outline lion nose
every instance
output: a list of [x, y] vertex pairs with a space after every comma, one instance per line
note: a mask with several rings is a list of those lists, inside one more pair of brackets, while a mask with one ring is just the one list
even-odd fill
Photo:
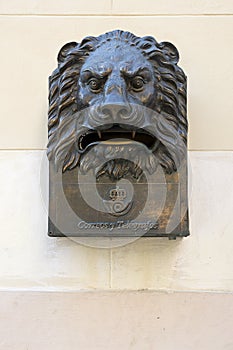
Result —
[[108, 104], [104, 104], [102, 107], [102, 112], [104, 115], [105, 116], [111, 118], [111, 119], [114, 123], [119, 122], [119, 121], [130, 113], [130, 106], [124, 105], [126, 104], [119, 103], [115, 102], [117, 103]]
[[106, 117], [111, 118], [111, 120], [115, 123], [119, 122], [119, 121], [125, 117], [130, 114], [131, 110], [130, 104], [127, 101], [122, 92], [117, 90], [118, 89], [115, 89], [111, 91], [111, 93], [106, 94], [105, 97], [104, 101], [101, 107], [102, 114]]

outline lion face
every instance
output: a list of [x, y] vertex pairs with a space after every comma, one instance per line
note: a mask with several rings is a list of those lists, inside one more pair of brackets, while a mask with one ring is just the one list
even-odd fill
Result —
[[167, 173], [175, 172], [186, 153], [186, 139], [187, 125], [185, 105], [186, 92], [185, 87], [186, 80], [183, 72], [177, 65], [178, 53], [175, 47], [169, 43], [158, 44], [152, 37], [139, 38], [128, 32], [114, 31], [96, 38], [85, 38], [81, 44], [72, 43], [65, 46], [58, 55], [59, 66], [50, 79], [50, 92], [49, 135], [48, 156], [56, 162], [62, 164], [63, 171], [70, 170], [78, 166], [83, 173], [93, 169], [97, 177], [106, 174], [114, 179], [119, 179], [130, 173], [134, 177], [139, 178], [143, 170], [153, 173], [159, 163]]
[[[92, 150], [92, 158], [89, 154], [89, 160], [88, 165], [85, 157], [80, 163], [83, 172], [93, 164], [95, 163], [95, 169], [100, 170], [95, 174], [106, 173], [113, 178], [120, 178], [130, 171], [134, 176], [138, 176], [142, 171], [139, 171], [140, 163], [133, 167], [133, 163], [126, 160], [130, 148], [132, 153], [138, 151], [140, 147], [137, 143], [142, 143], [152, 149], [157, 139], [142, 129], [144, 123], [142, 110], [142, 106], [153, 107], [155, 92], [155, 77], [153, 73], [153, 68], [149, 61], [142, 55], [140, 51], [127, 45], [123, 45], [119, 48], [119, 43], [115, 42], [105, 45], [94, 52], [88, 57], [81, 70], [78, 85], [78, 103], [86, 107], [88, 112], [84, 112], [85, 125], [89, 128], [78, 138], [78, 150], [84, 154], [86, 150], [99, 143], [103, 143], [99, 148], [105, 149], [106, 157], [106, 163], [103, 169], [96, 161], [98, 155]], [[114, 154], [115, 158], [108, 160], [108, 154]], [[144, 148], [142, 156], [146, 156]]]
[[[115, 113], [120, 117], [129, 111], [129, 104], [135, 104], [144, 105], [149, 107], [153, 105], [155, 94], [155, 78], [152, 65], [142, 54], [137, 48], [124, 44], [120, 48], [118, 42], [103, 45], [90, 55], [82, 66], [78, 83], [79, 86], [78, 101], [87, 106], [99, 105], [102, 110], [102, 113], [109, 117], [111, 122], [114, 122]], [[117, 109], [111, 107], [116, 105]]]

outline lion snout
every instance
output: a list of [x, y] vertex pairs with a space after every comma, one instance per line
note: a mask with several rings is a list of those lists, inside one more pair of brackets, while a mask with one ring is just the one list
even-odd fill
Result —
[[121, 123], [119, 122], [123, 119], [129, 119], [131, 114], [132, 109], [130, 105], [129, 104], [118, 102], [120, 103], [105, 103], [100, 106], [100, 111], [103, 116], [108, 118], [109, 119], [114, 123]]

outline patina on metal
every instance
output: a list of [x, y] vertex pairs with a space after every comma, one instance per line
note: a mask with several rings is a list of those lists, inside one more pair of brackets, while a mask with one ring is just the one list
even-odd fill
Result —
[[47, 154], [50, 162], [50, 207], [49, 236], [116, 235], [138, 235], [132, 228], [132, 224], [147, 225], [144, 236], [163, 236], [171, 238], [189, 235], [187, 201], [187, 150], [186, 77], [183, 71], [178, 65], [179, 55], [175, 46], [168, 42], [159, 43], [152, 37], [138, 37], [128, 32], [117, 30], [95, 37], [86, 37], [80, 43], [72, 42], [63, 46], [58, 55], [58, 66], [49, 79], [49, 112], [48, 129], [49, 137]]

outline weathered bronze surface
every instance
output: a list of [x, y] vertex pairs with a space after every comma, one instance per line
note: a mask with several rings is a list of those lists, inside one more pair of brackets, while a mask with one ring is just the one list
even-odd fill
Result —
[[[188, 235], [187, 186], [187, 149], [186, 76], [178, 65], [179, 53], [173, 44], [166, 42], [159, 43], [152, 37], [137, 37], [131, 33], [117, 30], [97, 37], [87, 37], [80, 43], [72, 42], [63, 46], [58, 55], [58, 67], [51, 75], [49, 81], [49, 118], [48, 125], [49, 137], [47, 154], [50, 162], [50, 204], [49, 235], [54, 236], [135, 236], [139, 235], [150, 236], [166, 236], [170, 238]], [[136, 225], [146, 228], [137, 232]]]

